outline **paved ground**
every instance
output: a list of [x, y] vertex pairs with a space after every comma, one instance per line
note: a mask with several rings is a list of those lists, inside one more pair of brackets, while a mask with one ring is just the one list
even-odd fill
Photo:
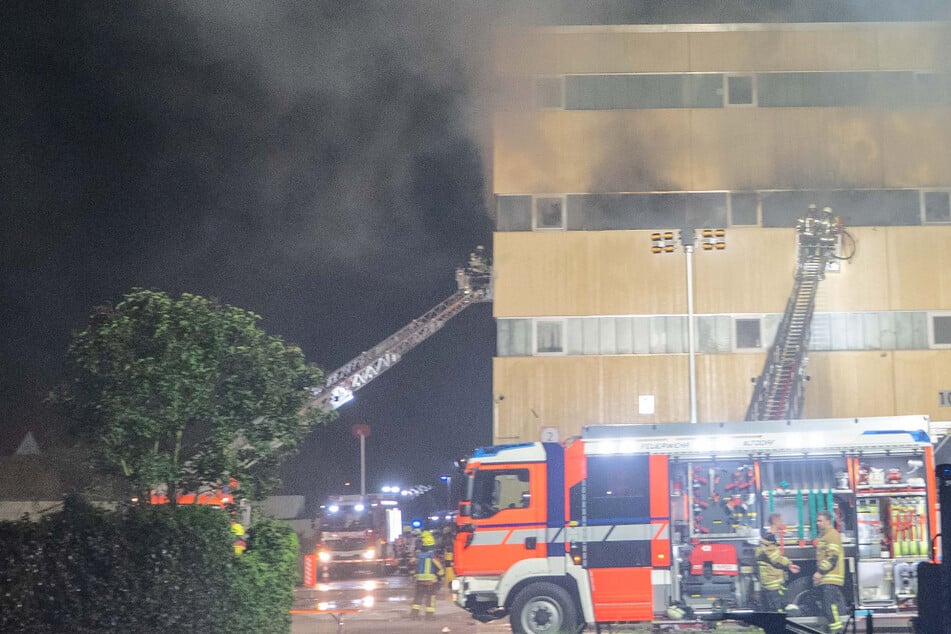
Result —
[[[320, 584], [314, 588], [298, 588], [295, 592], [295, 609], [323, 609], [323, 614], [294, 614], [292, 620], [292, 634], [374, 634], [378, 633], [463, 634], [497, 634], [512, 632], [507, 618], [484, 624], [474, 620], [469, 613], [454, 605], [447, 590], [443, 589], [437, 597], [436, 617], [432, 620], [410, 620], [410, 607], [413, 591], [413, 583], [408, 577], [389, 577], [385, 578], [343, 580]], [[897, 614], [876, 616], [874, 631], [880, 633], [910, 632], [907, 618]], [[651, 624], [638, 625], [602, 626], [602, 631], [628, 634], [652, 631]], [[706, 626], [721, 631], [762, 632], [757, 628], [748, 628], [735, 623], [710, 624]], [[855, 631], [866, 632], [864, 619], [859, 619]], [[337, 615], [341, 620], [339, 627], [332, 610], [345, 610], [349, 612]], [[802, 619], [810, 625], [817, 626], [816, 619]]]
[[436, 617], [431, 620], [412, 620], [409, 615], [413, 589], [412, 582], [403, 576], [381, 579], [355, 580], [320, 584], [315, 588], [298, 588], [295, 592], [295, 609], [358, 610], [358, 612], [339, 614], [342, 624], [340, 630], [332, 613], [293, 615], [292, 634], [334, 634], [339, 631], [349, 634], [390, 633], [410, 633], [431, 634], [440, 633], [489, 634], [511, 631], [507, 619], [483, 625], [472, 619], [470, 614], [452, 603], [448, 591], [444, 590], [437, 596]]

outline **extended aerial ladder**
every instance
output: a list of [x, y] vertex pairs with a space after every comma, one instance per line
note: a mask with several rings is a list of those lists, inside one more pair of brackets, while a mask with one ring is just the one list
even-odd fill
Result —
[[835, 253], [840, 236], [847, 235], [828, 207], [819, 212], [815, 205], [810, 205], [806, 216], [797, 221], [798, 252], [794, 286], [761, 375], [757, 378], [753, 395], [744, 420], [750, 421], [798, 419], [802, 411], [809, 339], [818, 285], [824, 277], [828, 264], [835, 259], [841, 259]]
[[339, 368], [328, 374], [324, 385], [311, 388], [312, 398], [306, 407], [328, 412], [336, 409], [353, 399], [353, 393], [361, 388], [400, 361], [403, 355], [417, 346], [442, 328], [446, 322], [473, 304], [492, 300], [492, 272], [490, 260], [483, 247], [479, 246], [469, 257], [467, 265], [456, 269], [455, 274], [457, 289], [452, 295], [369, 350], [364, 352]]

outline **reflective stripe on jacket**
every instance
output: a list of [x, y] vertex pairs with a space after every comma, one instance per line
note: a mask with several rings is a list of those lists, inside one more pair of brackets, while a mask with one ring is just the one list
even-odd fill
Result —
[[425, 550], [418, 553], [417, 564], [417, 571], [415, 576], [416, 582], [435, 582], [437, 579], [437, 575], [441, 575], [443, 571], [443, 566], [439, 559], [435, 557], [433, 551], [429, 550]]
[[830, 526], [825, 531], [818, 540], [817, 547], [817, 568], [822, 578], [817, 582], [817, 585], [835, 585], [840, 586], [844, 585], [844, 555], [841, 536], [836, 529]]
[[782, 554], [778, 545], [766, 539], [761, 539], [759, 546], [756, 550], [756, 557], [759, 569], [760, 582], [766, 590], [778, 590], [782, 588], [786, 579], [786, 571], [791, 563], [789, 559]]

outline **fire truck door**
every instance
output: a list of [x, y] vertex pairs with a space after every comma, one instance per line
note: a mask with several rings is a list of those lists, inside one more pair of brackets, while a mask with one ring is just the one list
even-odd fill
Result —
[[483, 465], [470, 475], [471, 498], [469, 505], [469, 517], [461, 519], [455, 545], [455, 569], [458, 574], [473, 575], [501, 574], [516, 562], [528, 558], [547, 557], [546, 528], [547, 511], [546, 502], [547, 472], [545, 463], [519, 463]]
[[608, 454], [587, 456], [586, 477], [570, 488], [570, 517], [575, 529], [571, 533], [581, 536], [581, 543], [572, 542], [572, 555], [581, 554], [582, 565], [588, 569], [596, 621], [642, 621], [652, 619], [654, 613], [653, 572], [655, 568], [668, 568], [670, 558], [668, 482], [666, 457], [661, 456]]

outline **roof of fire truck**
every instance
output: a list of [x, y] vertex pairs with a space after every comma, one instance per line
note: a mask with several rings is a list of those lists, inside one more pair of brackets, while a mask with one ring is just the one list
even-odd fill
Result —
[[884, 453], [895, 451], [914, 451], [930, 444], [928, 416], [895, 416], [890, 417], [742, 422], [725, 423], [612, 425], [594, 425], [583, 427], [582, 434], [586, 454], [639, 453], [660, 453], [672, 455], [690, 455], [745, 456], [760, 454], [783, 455], [841, 452]]
[[[795, 456], [836, 453], [883, 454], [893, 452], [915, 452], [930, 444], [928, 416], [907, 416], [746, 422], [591, 425], [583, 427], [580, 438], [585, 444], [585, 453], [591, 455], [642, 453], [676, 455], [715, 455], [721, 457], [743, 457], [752, 455]], [[530, 442], [487, 447], [476, 450], [470, 460], [484, 463], [503, 462], [533, 462], [546, 460], [544, 443]]]

